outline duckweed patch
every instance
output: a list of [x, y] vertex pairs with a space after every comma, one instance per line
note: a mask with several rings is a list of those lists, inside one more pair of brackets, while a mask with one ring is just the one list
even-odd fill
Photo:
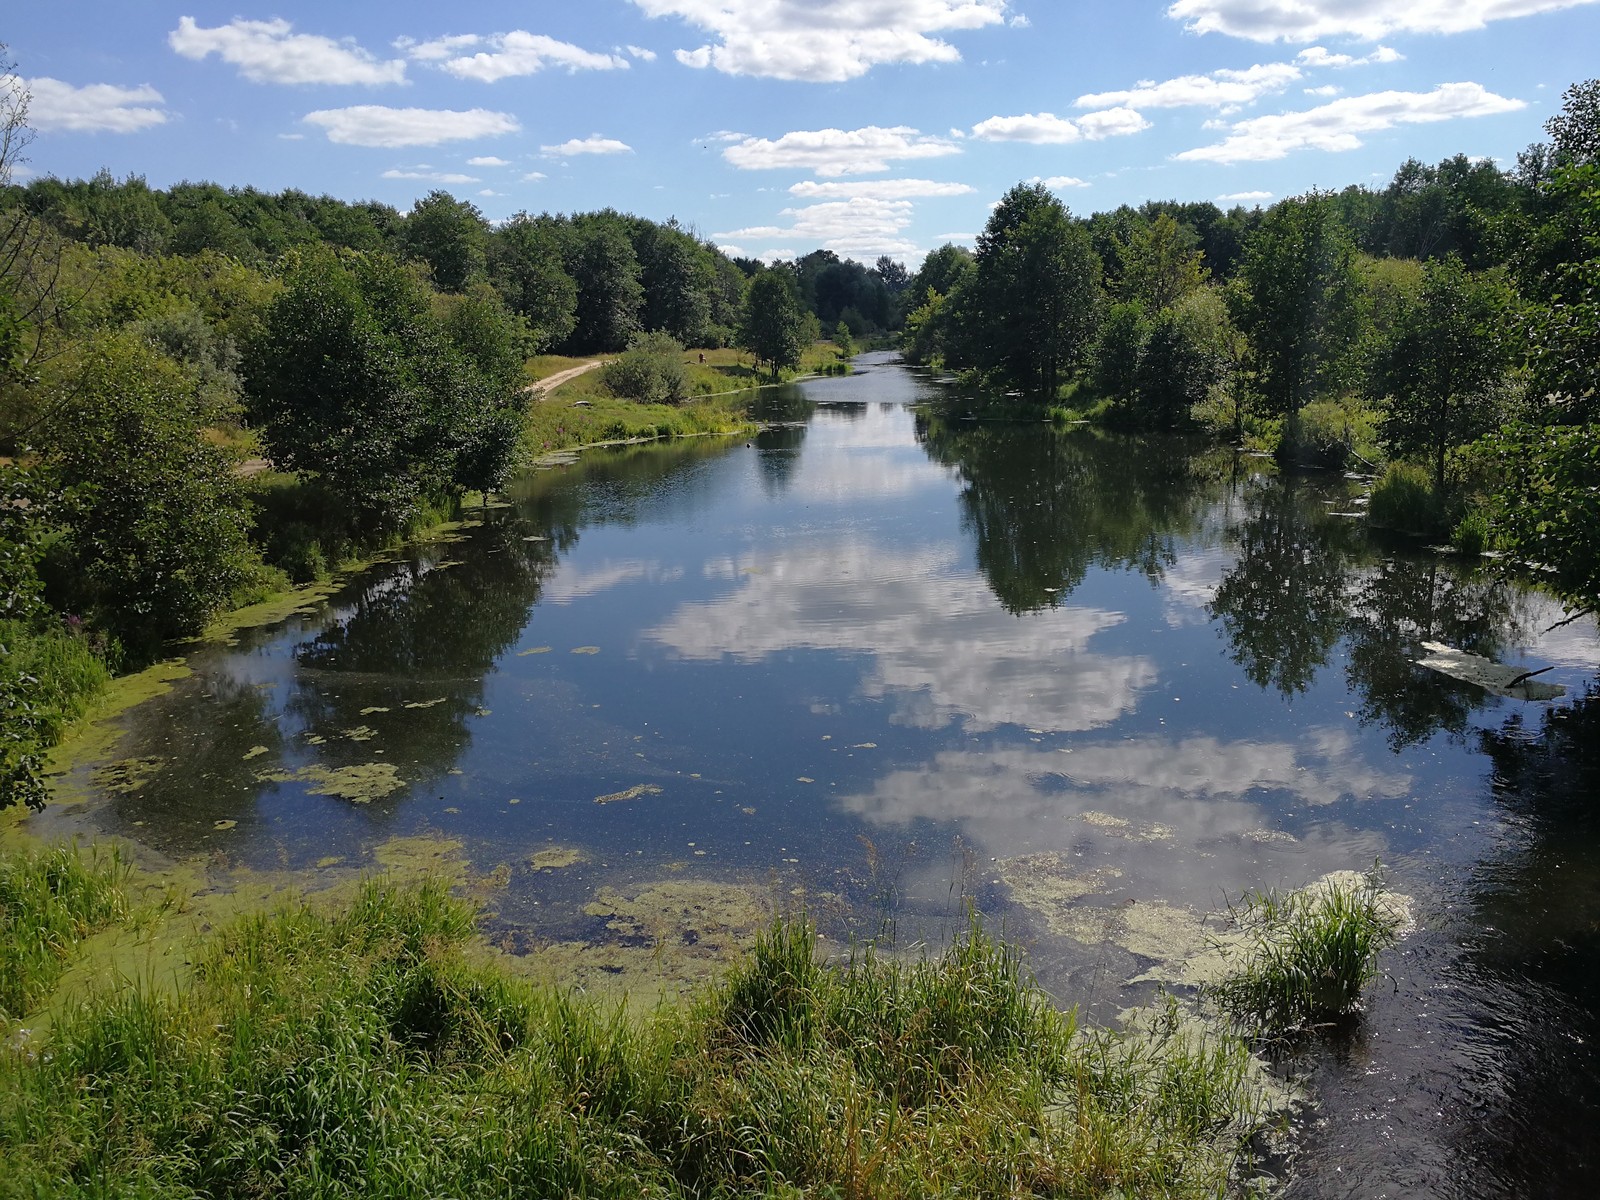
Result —
[[601, 805], [634, 800], [647, 796], [653, 796], [662, 794], [662, 790], [659, 786], [648, 784], [640, 784], [618, 792], [596, 796], [594, 802]]
[[549, 847], [534, 853], [528, 860], [529, 866], [537, 870], [559, 870], [574, 866], [588, 861], [588, 855], [581, 850], [569, 847]]
[[165, 759], [153, 756], [125, 759], [105, 765], [95, 770], [90, 777], [94, 786], [103, 791], [116, 794], [130, 794], [138, 791], [148, 784], [160, 771], [166, 763]]
[[309, 784], [308, 794], [334, 797], [362, 805], [383, 798], [406, 786], [393, 763], [373, 762], [335, 768], [315, 764], [292, 771], [263, 772], [258, 778], [270, 782], [300, 782]]

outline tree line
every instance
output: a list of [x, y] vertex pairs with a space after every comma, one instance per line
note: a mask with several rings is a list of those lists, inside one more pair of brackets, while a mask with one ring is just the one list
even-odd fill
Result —
[[972, 251], [950, 244], [931, 252], [907, 286], [903, 344], [907, 358], [959, 370], [1037, 405], [1126, 425], [1160, 429], [1209, 428], [1298, 464], [1382, 470], [1370, 501], [1373, 522], [1477, 551], [1491, 544], [1538, 568], [1553, 588], [1581, 611], [1600, 603], [1600, 436], [1600, 80], [1569, 87], [1562, 110], [1510, 170], [1459, 155], [1432, 167], [1408, 160], [1386, 188], [1309, 193], [1257, 210], [1159, 202], [1078, 219], [1042, 184], [1018, 184], [999, 201]]

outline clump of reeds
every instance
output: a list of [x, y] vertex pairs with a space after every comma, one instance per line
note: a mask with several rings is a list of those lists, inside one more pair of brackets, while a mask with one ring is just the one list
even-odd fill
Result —
[[0, 1017], [19, 1017], [48, 992], [64, 969], [77, 942], [127, 914], [127, 902], [123, 887], [128, 873], [116, 850], [81, 853], [71, 846], [0, 854]]
[[1233, 1036], [1178, 1031], [1174, 1020], [1126, 1035], [1080, 1029], [1033, 986], [1015, 951], [974, 924], [945, 954], [906, 964], [863, 950], [836, 964], [819, 962], [815, 932], [803, 919], [777, 921], [726, 980], [689, 1003], [663, 1006], [642, 1020], [472, 962], [473, 913], [435, 883], [404, 888], [370, 881], [347, 911], [330, 914], [299, 907], [241, 920], [213, 935], [196, 954], [194, 977], [175, 993], [125, 984], [90, 997], [57, 1019], [40, 1053], [0, 1055], [0, 1154], [15, 1194], [391, 1196], [690, 1196], [1123, 1195], [1216, 1196], [1261, 1120], [1246, 1076], [1247, 1048]]
[[1365, 987], [1378, 975], [1378, 955], [1398, 939], [1398, 920], [1385, 906], [1375, 873], [1344, 880], [1337, 878], [1293, 892], [1267, 890], [1250, 893], [1232, 910], [1239, 937], [1223, 947], [1231, 965], [1225, 975], [1206, 989], [1224, 1012], [1259, 1036], [1277, 1037], [1329, 1023], [1358, 1010]]

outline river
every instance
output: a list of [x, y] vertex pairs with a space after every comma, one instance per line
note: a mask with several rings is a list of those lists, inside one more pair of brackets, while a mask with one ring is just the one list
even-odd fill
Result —
[[[42, 835], [87, 831], [131, 839], [151, 861], [199, 861], [219, 879], [250, 872], [316, 883], [405, 853], [460, 863], [496, 943], [549, 977], [648, 994], [713, 971], [774, 907], [806, 909], [835, 947], [861, 936], [937, 944], [973, 905], [1026, 948], [1044, 986], [1101, 1020], [1148, 996], [1199, 920], [1255, 886], [1297, 887], [1331, 870], [1382, 865], [1386, 886], [1413, 897], [1418, 927], [1394, 950], [1359, 1022], [1296, 1060], [1315, 1098], [1287, 1194], [1297, 1197], [1586, 1196], [1600, 1186], [1600, 698], [1600, 637], [1592, 620], [1546, 633], [1561, 609], [1464, 562], [1372, 541], [1361, 528], [1357, 482], [1277, 475], [1266, 461], [1192, 443], [969, 420], [952, 384], [867, 354], [854, 374], [769, 393], [764, 408], [782, 422], [758, 436], [599, 451], [530, 475], [454, 537], [396, 554], [283, 619], [193, 650], [187, 677], [115, 719], [121, 739], [59, 780], [59, 802], [29, 822]], [[1539, 669], [1566, 694], [1550, 702], [1509, 701], [1414, 665], [1428, 640]]]

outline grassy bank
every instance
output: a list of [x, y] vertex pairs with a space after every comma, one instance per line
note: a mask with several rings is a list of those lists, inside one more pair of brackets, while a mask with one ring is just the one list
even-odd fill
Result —
[[[0, 1195], [599, 1196], [1216, 1195], [1226, 1189], [1263, 1119], [1244, 1044], [1159, 1017], [1128, 1036], [1080, 1029], [1034, 988], [1013, 950], [974, 927], [941, 957], [906, 966], [862, 953], [825, 967], [805, 921], [776, 922], [727, 978], [695, 999], [631, 1019], [564, 992], [529, 985], [475, 959], [472, 912], [435, 883], [403, 888], [370, 880], [344, 909], [321, 911], [300, 905], [226, 924], [190, 950], [191, 978], [174, 990], [124, 980], [57, 1014], [46, 1035], [14, 1035], [0, 1062]], [[14, 935], [52, 920], [36, 905], [19, 910]], [[94, 868], [112, 893], [120, 886], [105, 862]]]

